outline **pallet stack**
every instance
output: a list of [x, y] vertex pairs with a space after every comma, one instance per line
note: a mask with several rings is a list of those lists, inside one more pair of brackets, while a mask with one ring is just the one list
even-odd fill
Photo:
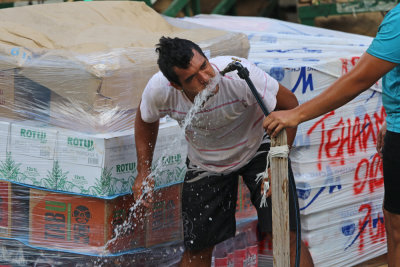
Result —
[[[182, 253], [181, 188], [185, 172], [186, 142], [176, 122], [166, 119], [161, 122], [155, 153], [153, 171], [156, 183], [156, 199], [149, 210], [132, 201], [131, 188], [137, 173], [137, 166], [133, 124], [137, 106], [146, 83], [157, 70], [155, 46], [161, 36], [182, 37], [196, 40], [208, 56], [230, 54], [247, 57], [249, 47], [247, 37], [243, 34], [208, 29], [200, 26], [184, 23], [177, 19], [167, 20], [141, 2], [79, 2], [31, 6], [0, 10], [1, 23], [0, 30], [0, 206], [0, 264], [23, 266], [45, 263], [56, 266], [76, 266], [84, 261], [89, 266], [125, 266], [131, 263], [169, 265], [179, 261]], [[242, 205], [243, 215], [247, 215]]]
[[[299, 125], [293, 149], [290, 153], [300, 206], [303, 241], [308, 245], [316, 266], [351, 266], [386, 253], [386, 240], [382, 210], [383, 182], [382, 161], [376, 151], [377, 134], [386, 117], [381, 98], [381, 82], [379, 82], [346, 105], [334, 111], [305, 123]], [[186, 21], [220, 29], [243, 32], [247, 34], [250, 42], [249, 59], [283, 85], [295, 93], [300, 103], [306, 102], [319, 94], [334, 82], [337, 78], [351, 70], [372, 41], [369, 37], [323, 29], [275, 20], [265, 18], [201, 15], [191, 18], [185, 18]]]

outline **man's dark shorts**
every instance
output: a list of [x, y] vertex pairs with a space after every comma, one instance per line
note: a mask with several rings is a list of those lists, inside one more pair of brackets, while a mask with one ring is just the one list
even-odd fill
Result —
[[399, 155], [400, 147], [400, 133], [398, 133], [387, 131], [384, 139], [383, 156], [384, 187], [385, 191], [384, 198], [384, 208], [391, 213], [400, 214], [400, 175], [400, 159]]
[[[182, 207], [184, 234], [185, 247], [192, 250], [204, 249], [217, 244], [235, 235], [236, 227], [235, 214], [238, 189], [238, 176], [242, 176], [251, 193], [251, 200], [253, 205], [257, 208], [259, 228], [261, 232], [272, 232], [272, 222], [271, 197], [267, 199], [268, 207], [260, 208], [261, 194], [261, 182], [257, 183], [255, 182], [257, 174], [264, 172], [266, 168], [266, 157], [269, 150], [269, 144], [262, 144], [255, 156], [248, 164], [237, 171], [226, 175], [208, 172], [198, 169], [187, 160], [188, 169], [183, 187], [182, 200]], [[290, 189], [289, 196], [290, 229], [295, 231], [296, 227], [295, 213], [293, 201], [293, 193]], [[293, 177], [293, 174], [289, 163], [289, 175]]]

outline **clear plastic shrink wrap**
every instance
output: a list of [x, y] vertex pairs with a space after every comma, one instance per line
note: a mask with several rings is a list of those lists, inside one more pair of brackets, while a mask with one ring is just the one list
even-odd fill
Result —
[[189, 23], [171, 18], [175, 26], [168, 22], [160, 15], [143, 3], [110, 1], [90, 3], [65, 3], [50, 5], [43, 5], [5, 9], [0, 10], [0, 65], [3, 96], [1, 115], [14, 118], [25, 118], [48, 122], [52, 125], [87, 132], [107, 132], [132, 128], [133, 114], [140, 100], [141, 94], [149, 78], [159, 70], [156, 61], [155, 45], [161, 36], [179, 37], [190, 39], [198, 43], [208, 56], [229, 55], [247, 57], [249, 46], [247, 38], [244, 34], [228, 32], [201, 27], [187, 29]]
[[[230, 55], [247, 58], [249, 47], [247, 35], [211, 29], [172, 18], [166, 19], [141, 2], [103, 2], [99, 1], [52, 4], [5, 9], [0, 9], [0, 265], [25, 266], [123, 266], [170, 266], [179, 261], [182, 253], [181, 185], [185, 172], [186, 142], [176, 122], [171, 120], [162, 120], [155, 151], [153, 173], [156, 181], [155, 202], [147, 209], [132, 201], [131, 188], [137, 173], [133, 123], [142, 92], [148, 80], [158, 70], [155, 46], [161, 36], [179, 37], [193, 40], [201, 46], [207, 56]], [[249, 209], [244, 193], [238, 205], [238, 218], [254, 217], [255, 213]]]
[[[136, 173], [133, 125], [134, 113], [146, 82], [157, 70], [154, 46], [161, 35], [185, 37], [197, 41], [209, 56], [226, 55], [247, 56], [250, 41], [249, 59], [295, 93], [301, 104], [319, 94], [339, 77], [350, 70], [371, 42], [371, 38], [262, 18], [215, 16], [202, 16], [181, 19], [163, 18], [145, 6], [134, 2], [98, 2], [94, 3], [69, 3], [0, 10], [0, 36], [0, 115], [5, 118], [0, 121], [0, 264], [27, 266], [46, 264], [54, 266], [172, 266], [180, 260], [182, 234], [180, 212], [180, 187], [185, 171], [185, 141], [175, 122], [166, 120], [162, 123], [155, 151], [154, 169], [157, 191], [155, 204], [148, 210], [137, 208], [128, 194]], [[308, 245], [316, 266], [351, 266], [387, 252], [381, 203], [383, 195], [382, 162], [375, 152], [376, 135], [386, 115], [381, 102], [381, 86], [380, 82], [348, 104], [334, 112], [300, 125], [293, 149], [290, 154], [300, 203], [303, 238]], [[241, 182], [237, 204], [238, 232], [246, 232], [246, 246], [252, 247], [252, 236], [248, 230], [256, 217], [248, 198], [248, 193]], [[235, 242], [244, 243], [242, 234], [215, 247], [213, 263], [235, 260]], [[257, 263], [271, 265], [272, 248], [270, 241], [259, 244]], [[254, 264], [253, 248], [246, 247], [246, 264]], [[247, 37], [242, 34], [205, 29], [204, 26], [245, 33]], [[145, 16], [138, 27], [131, 19], [137, 16]], [[157, 32], [153, 25], [166, 26]]]

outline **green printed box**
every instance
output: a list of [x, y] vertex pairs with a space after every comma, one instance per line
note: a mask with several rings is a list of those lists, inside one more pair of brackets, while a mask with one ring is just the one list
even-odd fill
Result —
[[152, 169], [154, 175], [156, 188], [176, 183], [182, 182], [186, 172], [186, 167], [185, 163], [187, 152], [187, 142], [181, 129], [174, 120], [160, 125], [158, 137], [155, 148]]
[[19, 123], [11, 123], [10, 147], [9, 151], [14, 155], [24, 155], [32, 157], [50, 160], [53, 160], [55, 151], [57, 134], [57, 130], [44, 124], [38, 124], [26, 121]]
[[[91, 135], [64, 129], [35, 124], [28, 122], [11, 123], [9, 143], [7, 146], [7, 137], [0, 141], [0, 146], [7, 152], [0, 156], [0, 174], [9, 180], [21, 183], [45, 188], [94, 196], [110, 196], [132, 192], [131, 188], [137, 173], [136, 147], [133, 132], [129, 131], [107, 134], [97, 134]], [[153, 172], [157, 187], [182, 182], [186, 171], [185, 162], [187, 145], [179, 127], [175, 121], [161, 123], [154, 155]], [[0, 124], [0, 135], [7, 135], [7, 124]]]
[[5, 162], [6, 162], [6, 160], [8, 145], [9, 138], [10, 124], [9, 122], [1, 121], [0, 122], [0, 179], [9, 179], [7, 178], [9, 175], [11, 171], [12, 173], [12, 169], [10, 170]]
[[56, 186], [52, 186], [47, 182], [54, 166], [54, 156], [55, 152], [57, 131], [53, 128], [31, 123], [32, 122], [25, 122], [11, 123], [9, 143], [5, 157], [0, 157], [0, 172], [3, 177], [8, 180], [25, 184], [46, 187], [54, 190]]
[[7, 149], [8, 145], [10, 128], [10, 123], [6, 121], [0, 121], [0, 156], [5, 156], [6, 154]]
[[[118, 194], [131, 192], [131, 188], [137, 173], [136, 147], [135, 146], [134, 133], [130, 131], [108, 134], [89, 135], [77, 132], [64, 130], [60, 130], [58, 136], [56, 152], [56, 161], [58, 165], [58, 173], [64, 181], [62, 184], [57, 185], [57, 189], [65, 191], [91, 195], [96, 196], [110, 196]], [[155, 151], [153, 168], [157, 186], [168, 184], [172, 184], [183, 180], [186, 169], [184, 164], [184, 160], [186, 156], [186, 142], [183, 137], [179, 135], [180, 129], [176, 122], [170, 122], [161, 125]]]
[[[65, 181], [62, 187], [58, 186], [57, 190], [61, 190], [97, 196], [106, 196], [129, 192], [131, 189], [134, 175], [136, 171], [136, 165], [130, 164], [126, 167], [126, 163], [133, 160], [135, 162], [136, 155], [133, 134], [111, 134], [89, 135], [73, 131], [64, 130], [60, 130], [57, 142], [56, 157], [59, 167]], [[120, 164], [124, 164], [124, 172], [121, 171]]]
[[6, 179], [15, 182], [47, 188], [52, 189], [56, 189], [56, 184], [51, 182], [53, 178], [52, 175], [52, 170], [54, 167], [55, 161], [51, 160], [12, 153], [11, 152], [7, 154], [6, 159], [0, 159], [1, 172], [6, 176]]
[[3, 181], [0, 180], [0, 237], [11, 237], [11, 218], [12, 214], [11, 209], [11, 185], [9, 182]]

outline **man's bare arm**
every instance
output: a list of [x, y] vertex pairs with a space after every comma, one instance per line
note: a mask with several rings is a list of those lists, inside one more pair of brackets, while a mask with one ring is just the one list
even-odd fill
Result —
[[317, 117], [335, 109], [345, 104], [353, 99], [359, 94], [369, 88], [385, 74], [397, 65], [397, 64], [377, 58], [365, 52], [354, 68], [348, 73], [341, 77], [318, 96], [292, 110], [273, 112], [264, 121], [264, 127], [270, 135], [275, 136], [284, 128], [291, 127], [295, 127], [300, 123]]
[[[279, 85], [279, 89], [276, 97], [277, 101], [276, 110], [289, 110], [294, 108], [298, 106], [298, 101], [295, 95], [288, 89], [280, 84]], [[289, 146], [290, 147], [291, 147], [294, 141], [296, 134], [297, 130], [297, 126], [292, 128], [288, 128], [287, 131], [287, 142]]]
[[135, 123], [135, 140], [137, 155], [137, 169], [138, 173], [133, 186], [132, 191], [133, 189], [134, 198], [137, 200], [143, 192], [142, 191], [144, 182], [150, 182], [154, 184], [154, 181], [148, 179], [151, 172], [151, 168], [154, 150], [158, 133], [159, 124], [159, 120], [153, 123], [148, 123], [143, 121], [141, 117], [140, 104], [136, 114]]

